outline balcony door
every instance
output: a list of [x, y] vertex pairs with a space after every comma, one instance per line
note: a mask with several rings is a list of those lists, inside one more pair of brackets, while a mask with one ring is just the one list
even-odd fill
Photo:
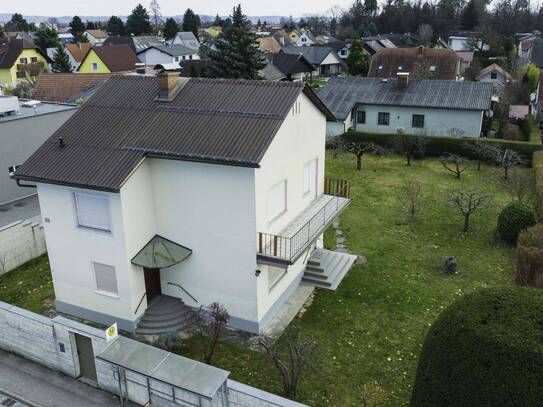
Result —
[[307, 162], [304, 167], [304, 197], [309, 195], [311, 199], [315, 199], [317, 195], [317, 167], [318, 169], [317, 163], [317, 159], [314, 159]]

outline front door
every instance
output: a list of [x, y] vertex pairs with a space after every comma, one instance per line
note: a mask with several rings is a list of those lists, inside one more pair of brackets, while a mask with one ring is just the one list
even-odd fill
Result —
[[146, 290], [147, 302], [149, 303], [156, 296], [161, 294], [161, 290], [160, 271], [159, 269], [154, 269], [144, 268], [144, 277]]
[[80, 370], [80, 376], [93, 381], [96, 382], [97, 380], [96, 370], [92, 342], [90, 338], [79, 334], [74, 333]]

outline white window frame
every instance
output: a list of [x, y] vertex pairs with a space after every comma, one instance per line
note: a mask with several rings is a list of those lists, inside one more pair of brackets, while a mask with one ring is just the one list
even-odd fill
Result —
[[[73, 194], [76, 223], [78, 228], [100, 231], [100, 232], [111, 233], [112, 231], [112, 224], [111, 209], [110, 204], [109, 197], [105, 195], [91, 194], [80, 192], [74, 192]], [[98, 200], [102, 200], [105, 204], [107, 212], [107, 228], [101, 227], [97, 225], [87, 224], [81, 219], [80, 212], [79, 198], [89, 198]]]
[[[304, 164], [303, 181], [303, 196], [305, 197], [312, 193], [315, 197], [317, 193], [318, 169], [318, 158], [315, 158], [308, 161]], [[314, 173], [311, 172], [312, 165], [314, 165]]]
[[[283, 215], [287, 210], [287, 179], [283, 179], [275, 184], [268, 190], [267, 199], [267, 218], [269, 223], [273, 222]], [[276, 211], [272, 213], [271, 212], [270, 204], [270, 200], [275, 189], [281, 186], [282, 185], [284, 190], [283, 197], [283, 204], [281, 210]]]
[[[99, 262], [94, 262], [94, 260], [91, 264], [92, 271], [94, 275], [95, 285], [96, 289], [95, 292], [101, 294], [118, 298], [118, 286], [119, 288], [116, 270], [114, 266], [107, 264]], [[96, 272], [96, 266], [104, 267], [106, 268], [110, 268], [113, 274], [113, 279], [115, 287], [114, 288], [115, 291], [111, 291], [99, 286], [98, 275]]]

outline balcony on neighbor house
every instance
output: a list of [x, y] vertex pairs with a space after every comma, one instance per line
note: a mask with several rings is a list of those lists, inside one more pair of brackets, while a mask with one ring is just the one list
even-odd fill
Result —
[[259, 260], [292, 264], [308, 249], [333, 221], [351, 202], [350, 193], [350, 183], [344, 180], [325, 178], [324, 194], [320, 195], [277, 235], [259, 232], [257, 234], [257, 256]]

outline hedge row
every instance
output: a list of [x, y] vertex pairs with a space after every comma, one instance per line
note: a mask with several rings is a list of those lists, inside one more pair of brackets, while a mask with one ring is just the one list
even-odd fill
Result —
[[536, 182], [536, 190], [538, 206], [539, 217], [542, 222], [543, 220], [543, 151], [538, 151], [533, 154], [532, 166], [534, 170]]
[[534, 144], [538, 144], [541, 145], [542, 143], [541, 137], [541, 133], [539, 129], [538, 124], [534, 117], [532, 115], [528, 115], [525, 120], [528, 124], [530, 128], [530, 133], [529, 142]]
[[[432, 156], [440, 156], [446, 153], [466, 155], [468, 154], [465, 148], [464, 143], [471, 141], [480, 141], [498, 145], [503, 149], [509, 149], [514, 150], [523, 155], [526, 159], [531, 160], [534, 152], [542, 149], [541, 141], [539, 144], [526, 142], [498, 139], [463, 137], [424, 136], [408, 135], [402, 135], [408, 137], [423, 137], [430, 140], [426, 146], [426, 154]], [[380, 134], [349, 131], [340, 136], [345, 141], [357, 142], [366, 141], [381, 145], [385, 147], [390, 147], [394, 140], [399, 135], [395, 134]]]

